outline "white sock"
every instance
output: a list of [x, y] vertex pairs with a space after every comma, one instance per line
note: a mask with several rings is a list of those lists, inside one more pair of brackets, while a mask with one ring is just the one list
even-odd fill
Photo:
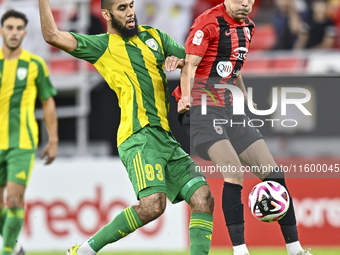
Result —
[[84, 243], [78, 248], [77, 253], [79, 255], [95, 255], [97, 254], [91, 247], [88, 243], [88, 241], [87, 241]]
[[21, 251], [22, 247], [22, 245], [18, 242], [17, 242], [15, 247], [14, 248], [12, 253], [15, 254], [19, 253]]
[[247, 248], [246, 244], [242, 244], [242, 245], [233, 246], [233, 249], [234, 255], [249, 255], [249, 252]]
[[300, 252], [304, 250], [303, 249], [299, 241], [295, 241], [297, 242], [294, 242], [286, 244], [287, 249], [288, 253], [288, 255], [296, 255]]

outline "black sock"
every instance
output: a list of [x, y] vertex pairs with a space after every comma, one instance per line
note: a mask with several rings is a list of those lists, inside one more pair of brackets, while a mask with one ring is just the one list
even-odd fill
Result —
[[287, 244], [288, 243], [299, 241], [298, 236], [296, 224], [296, 220], [293, 203], [292, 198], [286, 185], [283, 170], [278, 166], [277, 165], [276, 171], [273, 172], [268, 175], [263, 181], [274, 181], [279, 183], [286, 188], [290, 198], [290, 201], [289, 208], [285, 216], [277, 222], [280, 224], [280, 225], [282, 233]]
[[281, 230], [282, 233], [286, 244], [294, 242], [299, 241], [298, 237], [297, 226], [295, 225], [284, 225], [280, 224]]
[[224, 185], [222, 199], [222, 206], [225, 218], [226, 224], [228, 228], [230, 238], [233, 245], [234, 246], [240, 245], [245, 243], [244, 238], [244, 220], [243, 205], [241, 199], [241, 193], [242, 187], [241, 185], [225, 182]]

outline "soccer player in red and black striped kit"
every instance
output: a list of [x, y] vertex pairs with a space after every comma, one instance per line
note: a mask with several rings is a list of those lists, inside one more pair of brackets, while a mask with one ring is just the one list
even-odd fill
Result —
[[[191, 29], [185, 46], [186, 54], [186, 65], [182, 70], [180, 87], [175, 90], [174, 94], [178, 101], [178, 110], [181, 114], [180, 120], [185, 129], [189, 132], [197, 154], [202, 158], [208, 160], [219, 166], [235, 166], [237, 170], [242, 168], [242, 164], [246, 166], [266, 166], [277, 171], [253, 173], [263, 181], [273, 180], [287, 188], [283, 172], [276, 163], [265, 143], [262, 136], [256, 128], [245, 125], [222, 125], [214, 128], [212, 124], [215, 119], [224, 119], [237, 123], [248, 123], [248, 117], [244, 115], [233, 115], [233, 98], [231, 92], [226, 89], [216, 88], [214, 84], [225, 84], [234, 85], [241, 89], [247, 103], [247, 94], [240, 71], [247, 57], [251, 40], [256, 26], [248, 17], [255, 0], [225, 0], [224, 3], [208, 10], [196, 19]], [[241, 201], [241, 193], [243, 181], [243, 171], [223, 173], [224, 185], [222, 199], [222, 205], [226, 223], [233, 246], [234, 255], [239, 254], [245, 255], [249, 254], [244, 238], [244, 226], [243, 205]], [[298, 237], [294, 208], [291, 201], [288, 212], [279, 222], [289, 255], [297, 255], [310, 254], [308, 250], [304, 251], [301, 246]], [[201, 97], [202, 93], [211, 94], [214, 98], [207, 96], [206, 115], [202, 115]], [[193, 77], [195, 81], [190, 85], [190, 81]], [[257, 108], [254, 102], [252, 107]]]

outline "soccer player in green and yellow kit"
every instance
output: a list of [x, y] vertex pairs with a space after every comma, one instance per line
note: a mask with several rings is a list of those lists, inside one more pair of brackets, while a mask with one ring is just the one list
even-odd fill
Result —
[[[49, 141], [42, 156], [47, 157], [46, 164], [50, 164], [57, 155], [58, 145], [57, 120], [54, 100], [52, 96], [56, 95], [56, 90], [52, 87], [47, 67], [43, 59], [23, 49], [21, 43], [26, 34], [26, 27], [28, 20], [24, 14], [11, 10], [2, 15], [0, 33], [3, 38], [3, 47], [0, 51], [0, 232], [3, 238], [3, 247], [0, 255], [24, 255], [23, 249], [13, 251], [24, 220], [24, 193], [29, 180], [34, 161], [38, 140], [38, 127], [35, 119], [34, 112], [37, 94], [42, 103], [44, 118], [49, 135]], [[7, 209], [4, 205], [3, 196], [5, 187], [7, 187]]]
[[166, 197], [174, 203], [184, 200], [191, 206], [191, 219], [189, 228], [190, 244], [190, 254], [204, 255], [209, 253], [213, 222], [213, 198], [204, 176], [201, 172], [191, 173], [191, 167], [195, 168], [195, 164], [183, 150], [173, 136], [170, 130], [168, 120], [169, 103], [167, 82], [164, 70], [164, 65], [171, 70], [184, 65], [185, 52], [183, 47], [179, 45], [166, 33], [148, 26], [137, 26], [133, 0], [101, 0], [102, 14], [108, 24], [108, 33], [97, 35], [83, 35], [59, 31], [54, 21], [48, 0], [39, 0], [40, 13], [43, 36], [47, 42], [79, 58], [84, 59], [93, 64], [118, 96], [121, 109], [121, 120], [118, 132], [118, 147], [120, 157], [126, 168], [137, 197], [140, 201], [139, 205], [129, 207], [121, 212], [108, 224], [87, 241], [81, 245], [74, 246], [68, 250], [67, 255], [94, 255], [106, 245], [117, 241], [158, 217], [164, 212], [166, 205]]

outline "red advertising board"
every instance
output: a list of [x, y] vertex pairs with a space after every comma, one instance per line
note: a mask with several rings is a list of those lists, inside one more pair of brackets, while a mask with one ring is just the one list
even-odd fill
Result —
[[[312, 178], [312, 175], [305, 174], [305, 178], [287, 178], [286, 183], [293, 198], [298, 225], [298, 229], [300, 240], [303, 246], [314, 245], [312, 246], [340, 245], [340, 173], [338, 173], [338, 178]], [[278, 223], [267, 223], [261, 222], [252, 216], [248, 207], [248, 195], [251, 190], [259, 181], [257, 178], [245, 178], [242, 193], [242, 199], [245, 211], [245, 237], [247, 245], [252, 246], [284, 246], [284, 241]], [[222, 200], [223, 178], [207, 178], [209, 184], [215, 199], [214, 224], [212, 243], [213, 247], [231, 246], [226, 226], [222, 209]], [[340, 158], [316, 158], [312, 159], [308, 158], [276, 158], [277, 164], [303, 166], [308, 164], [308, 167], [313, 167], [312, 164], [326, 165], [329, 167], [340, 163]], [[198, 160], [198, 164], [204, 164], [202, 160]]]

